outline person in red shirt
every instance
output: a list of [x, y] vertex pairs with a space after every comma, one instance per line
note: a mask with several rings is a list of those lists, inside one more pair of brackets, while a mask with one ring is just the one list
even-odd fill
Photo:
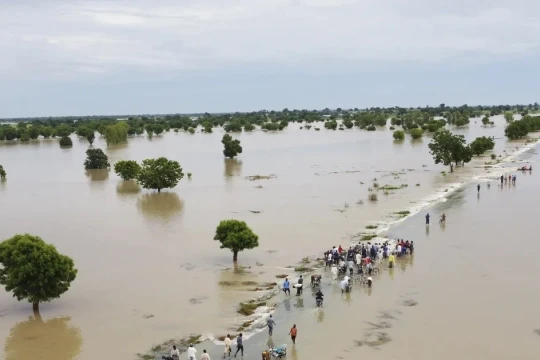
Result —
[[343, 249], [340, 244], [338, 248], [338, 253], [341, 255], [343, 251]]
[[297, 329], [296, 324], [294, 324], [290, 331], [291, 341], [292, 339], [293, 344], [295, 344], [295, 340], [297, 335]]

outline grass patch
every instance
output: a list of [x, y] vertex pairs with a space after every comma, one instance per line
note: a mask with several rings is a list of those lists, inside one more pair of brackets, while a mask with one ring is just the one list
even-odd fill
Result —
[[410, 211], [406, 210], [402, 210], [404, 211], [400, 211], [393, 213], [399, 216], [400, 217], [405, 217], [409, 215], [410, 215]]
[[294, 270], [295, 272], [299, 272], [303, 273], [304, 272], [308, 272], [313, 271], [313, 269], [309, 267], [303, 266], [297, 266], [299, 267], [295, 267]]
[[261, 180], [272, 179], [277, 177], [276, 175], [272, 174], [268, 175], [255, 175], [246, 177], [246, 179], [251, 180], [249, 181]]
[[361, 241], [368, 241], [378, 236], [375, 234], [364, 234], [363, 236], [362, 234]]
[[367, 224], [366, 229], [374, 229], [378, 228], [378, 225], [368, 225]]
[[378, 189], [383, 190], [387, 190], [385, 191], [396, 190], [402, 189], [409, 186], [406, 184], [402, 184], [399, 186], [389, 185], [385, 185], [382, 187]]
[[310, 262], [310, 261], [309, 257], [304, 257], [301, 261], [302, 264], [309, 264]]
[[284, 274], [280, 274], [275, 276], [277, 277], [275, 278], [281, 278], [279, 279], [286, 278], [290, 275]]
[[242, 332], [247, 328], [253, 324], [254, 320], [249, 320], [251, 321], [248, 321], [242, 324], [237, 330], [237, 332]]
[[240, 314], [247, 316], [252, 315], [258, 307], [265, 306], [267, 302], [253, 300], [248, 302], [239, 304], [237, 312]]
[[376, 193], [373, 193], [368, 195], [368, 200], [372, 202], [374, 202], [378, 201], [378, 198]]

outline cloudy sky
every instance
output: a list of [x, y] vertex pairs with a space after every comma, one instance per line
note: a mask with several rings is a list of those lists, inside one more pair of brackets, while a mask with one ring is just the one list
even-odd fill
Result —
[[386, 106], [418, 106], [448, 104], [532, 103], [539, 100], [540, 65], [540, 0], [198, 0], [0, 0], [0, 117], [66, 115], [246, 111], [265, 109]]

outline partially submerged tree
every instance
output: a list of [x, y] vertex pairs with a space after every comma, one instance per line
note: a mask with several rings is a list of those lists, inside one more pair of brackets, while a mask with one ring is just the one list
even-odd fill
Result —
[[504, 112], [504, 117], [507, 122], [507, 123], [511, 123], [514, 119], [513, 118], [513, 112], [509, 111], [505, 111], [507, 112]]
[[420, 128], [414, 128], [410, 130], [410, 134], [413, 140], [414, 139], [419, 139], [421, 138], [423, 134], [423, 130]]
[[48, 302], [59, 297], [68, 290], [71, 283], [76, 277], [77, 273], [72, 259], [59, 253], [53, 245], [46, 244], [41, 238], [29, 234], [15, 235], [15, 236], [0, 243], [0, 263], [2, 267], [0, 271], [0, 284], [5, 286], [6, 291], [11, 292], [19, 301], [26, 300], [32, 304], [35, 311], [39, 311], [39, 303]]
[[157, 189], [159, 193], [163, 188], [174, 188], [183, 177], [182, 167], [180, 165], [177, 161], [169, 160], [163, 157], [155, 159], [149, 159], [143, 160], [141, 168], [137, 177], [137, 180], [142, 187], [146, 189]]
[[104, 135], [106, 139], [107, 145], [112, 145], [122, 143], [127, 141], [128, 133], [129, 126], [124, 122], [120, 122], [113, 125], [108, 126], [105, 128]]
[[232, 158], [236, 156], [240, 153], [242, 153], [242, 148], [240, 144], [240, 141], [236, 139], [233, 140], [231, 136], [227, 134], [225, 134], [222, 139], [222, 142], [224, 146], [224, 150], [223, 152], [225, 157]]
[[404, 131], [400, 130], [395, 130], [393, 134], [393, 136], [394, 140], [399, 141], [404, 140], [405, 136]]
[[60, 139], [59, 143], [61, 147], [72, 147], [73, 144], [71, 138], [67, 136], [65, 136]]
[[5, 179], [7, 175], [7, 174], [2, 165], [0, 165], [0, 177], [1, 179]]
[[446, 166], [450, 166], [450, 171], [453, 172], [454, 164], [458, 165], [458, 164], [470, 161], [472, 154], [471, 149], [467, 146], [465, 146], [465, 138], [461, 135], [455, 135], [446, 129], [441, 129], [435, 133], [433, 139], [428, 146], [436, 164], [441, 163]]
[[487, 137], [483, 136], [477, 138], [469, 144], [473, 155], [479, 156], [480, 155], [489, 150], [493, 150], [493, 149], [495, 145], [494, 138], [492, 137]]
[[518, 120], [520, 121], [513, 121], [506, 127], [505, 131], [505, 135], [511, 140], [515, 140], [523, 137], [527, 135], [529, 131], [529, 128], [526, 122], [522, 120]]
[[110, 163], [108, 162], [108, 158], [106, 154], [100, 149], [89, 149], [86, 152], [87, 158], [84, 163], [85, 169], [105, 169], [110, 167]]
[[258, 237], [247, 225], [244, 221], [234, 220], [224, 220], [219, 223], [216, 229], [214, 240], [221, 242], [221, 248], [230, 249], [233, 253], [233, 261], [237, 262], [238, 252], [248, 249], [252, 249], [258, 247]]
[[141, 169], [141, 167], [137, 162], [132, 160], [126, 161], [118, 161], [114, 166], [114, 172], [124, 180], [129, 180], [137, 178], [138, 175]]

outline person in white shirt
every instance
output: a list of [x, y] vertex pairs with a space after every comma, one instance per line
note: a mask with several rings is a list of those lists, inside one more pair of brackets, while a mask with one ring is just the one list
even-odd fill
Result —
[[349, 287], [349, 283], [348, 279], [345, 279], [341, 281], [340, 285], [342, 292], [342, 293], [347, 292]]
[[203, 351], [203, 354], [201, 355], [200, 360], [211, 360], [209, 355], [207, 353], [205, 348]]
[[196, 356], [197, 350], [192, 346], [194, 345], [190, 344], [187, 350], [188, 358], [188, 360], [196, 360]]
[[331, 269], [332, 277], [334, 281], [337, 279], [338, 275], [338, 270], [335, 264], [333, 264]]
[[402, 252], [401, 245], [398, 244], [396, 248], [397, 255], [400, 256], [401, 256], [401, 250]]
[[178, 360], [179, 358], [180, 353], [176, 346], [174, 344], [173, 347], [171, 350], [170, 355], [173, 359], [174, 360]]
[[356, 265], [359, 266], [361, 265], [361, 254], [360, 252], [356, 254]]
[[229, 334], [228, 333], [226, 337], [224, 340], [225, 345], [224, 354], [223, 358], [225, 358], [228, 354], [229, 358], [230, 358], [232, 350], [231, 346], [232, 342]]

